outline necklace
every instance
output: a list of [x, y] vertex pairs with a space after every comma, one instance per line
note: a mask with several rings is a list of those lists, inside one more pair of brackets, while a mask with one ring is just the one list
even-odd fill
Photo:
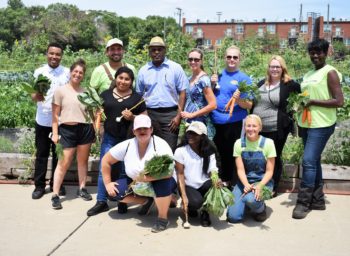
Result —
[[126, 94], [127, 95], [122, 95], [118, 94], [117, 90], [115, 89], [114, 88], [113, 93], [114, 97], [116, 98], [118, 102], [121, 102], [126, 99], [130, 97], [132, 93]]

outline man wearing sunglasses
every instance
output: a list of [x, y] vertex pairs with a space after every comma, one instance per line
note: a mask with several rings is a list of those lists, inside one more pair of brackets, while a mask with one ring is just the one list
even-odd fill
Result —
[[153, 37], [150, 42], [149, 47], [149, 55], [152, 60], [142, 67], [139, 71], [136, 87], [136, 91], [142, 95], [146, 101], [147, 112], [153, 123], [160, 127], [159, 131], [155, 131], [156, 135], [162, 138], [168, 142], [173, 151], [175, 150], [177, 144], [179, 127], [181, 119], [181, 111], [183, 110], [185, 101], [185, 91], [188, 86], [188, 80], [185, 73], [180, 65], [166, 58], [166, 46], [162, 38], [158, 37]]
[[[212, 84], [219, 84], [214, 91], [217, 103], [217, 108], [211, 113], [216, 132], [214, 139], [216, 145], [221, 159], [220, 174], [222, 181], [224, 182], [230, 187], [236, 184], [238, 178], [233, 156], [233, 147], [236, 140], [240, 138], [242, 129], [243, 120], [247, 115], [248, 111], [247, 110], [252, 108], [252, 99], [247, 99], [245, 93], [240, 93], [239, 88], [240, 83], [244, 82], [251, 86], [251, 80], [249, 76], [239, 70], [240, 59], [241, 59], [240, 49], [235, 46], [231, 46], [226, 51], [225, 57], [226, 67], [219, 76], [215, 74], [211, 78]], [[225, 110], [226, 106], [232, 97], [234, 98], [234, 106], [233, 111]]]

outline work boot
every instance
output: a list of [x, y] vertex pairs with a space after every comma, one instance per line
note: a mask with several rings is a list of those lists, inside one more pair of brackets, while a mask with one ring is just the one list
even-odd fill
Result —
[[319, 184], [318, 186], [314, 188], [312, 196], [312, 199], [310, 207], [311, 210], [325, 210], [326, 208], [324, 195], [323, 190], [323, 184]]
[[97, 201], [95, 205], [96, 206], [94, 206], [90, 209], [88, 210], [87, 215], [88, 216], [93, 216], [98, 214], [109, 210], [109, 206], [108, 206], [107, 202], [103, 201]]
[[295, 208], [294, 207], [292, 217], [295, 219], [301, 219], [305, 218], [310, 211], [310, 206], [312, 198], [313, 188], [304, 187], [300, 187], [298, 195], [298, 197]]

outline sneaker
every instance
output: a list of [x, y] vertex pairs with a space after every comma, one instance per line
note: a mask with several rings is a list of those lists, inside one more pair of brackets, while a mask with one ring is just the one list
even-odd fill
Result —
[[[66, 190], [64, 186], [63, 185], [60, 187], [59, 194], [57, 195], [61, 196], [65, 196], [66, 194]], [[53, 192], [53, 188], [54, 187], [50, 186], [50, 192]]]
[[140, 210], [138, 211], [138, 215], [148, 215], [150, 213], [150, 209], [151, 210], [154, 203], [154, 199], [152, 198], [148, 198], [146, 202], [142, 205], [141, 206]]
[[62, 207], [59, 196], [55, 194], [55, 195], [52, 196], [51, 200], [52, 204], [52, 208], [58, 210], [58, 209], [62, 209]]
[[259, 213], [255, 213], [254, 216], [253, 215], [255, 221], [260, 222], [264, 222], [267, 218], [266, 210], [266, 206], [264, 206], [264, 210], [263, 211]]
[[86, 188], [84, 187], [82, 188], [77, 190], [77, 196], [82, 198], [83, 200], [87, 201], [92, 200], [92, 196], [88, 193]]
[[156, 222], [152, 228], [151, 232], [156, 233], [166, 230], [167, 226], [168, 228], [169, 222], [167, 219], [159, 218], [156, 220]]
[[107, 202], [101, 201], [97, 201], [95, 205], [90, 209], [87, 212], [87, 216], [93, 216], [98, 214], [109, 210], [109, 208]]
[[128, 210], [128, 207], [126, 203], [119, 202], [118, 204], [118, 208], [117, 210], [119, 214], [126, 214]]
[[207, 227], [211, 225], [211, 222], [210, 217], [208, 213], [208, 212], [203, 210], [202, 212], [201, 210], [200, 217], [200, 223], [203, 227]]
[[45, 190], [44, 188], [36, 187], [34, 191], [32, 193], [32, 199], [39, 199], [45, 194]]

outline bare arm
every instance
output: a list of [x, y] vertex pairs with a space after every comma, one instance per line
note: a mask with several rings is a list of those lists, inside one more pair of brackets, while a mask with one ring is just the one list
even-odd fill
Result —
[[207, 87], [203, 90], [205, 98], [208, 104], [203, 108], [196, 111], [192, 113], [186, 112], [181, 112], [181, 117], [184, 118], [193, 118], [197, 117], [202, 116], [209, 113], [218, 107], [217, 106], [215, 95], [210, 87]]
[[341, 89], [340, 82], [338, 75], [335, 70], [332, 70], [328, 72], [327, 79], [328, 88], [332, 98], [327, 100], [318, 100], [312, 99], [308, 102], [307, 106], [312, 106], [312, 105], [324, 107], [329, 108], [333, 108], [342, 107], [344, 103], [344, 97]]
[[178, 112], [176, 116], [172, 119], [169, 125], [170, 127], [170, 131], [175, 132], [178, 128], [180, 124], [181, 120], [181, 113], [184, 107], [186, 97], [186, 93], [185, 90], [182, 90], [179, 95], [178, 108]]
[[184, 169], [184, 165], [179, 163], [180, 162], [175, 161], [175, 166], [177, 174], [178, 182], [180, 191], [183, 204], [185, 210], [186, 208], [187, 210], [188, 203], [188, 199], [186, 194], [185, 185]]
[[246, 175], [244, 166], [242, 158], [239, 156], [240, 157], [236, 157], [235, 162], [236, 162], [237, 172], [238, 176], [240, 180], [244, 186], [244, 192], [247, 193], [252, 190], [252, 185], [249, 183]]
[[266, 168], [266, 170], [262, 180], [259, 183], [254, 189], [255, 198], [256, 200], [260, 200], [261, 188], [268, 183], [271, 179], [273, 175], [274, 168], [275, 162], [275, 157], [273, 157], [267, 159]]
[[52, 138], [51, 138], [54, 143], [57, 144], [59, 140], [58, 129], [58, 121], [61, 110], [61, 107], [59, 105], [53, 104], [52, 105]]

